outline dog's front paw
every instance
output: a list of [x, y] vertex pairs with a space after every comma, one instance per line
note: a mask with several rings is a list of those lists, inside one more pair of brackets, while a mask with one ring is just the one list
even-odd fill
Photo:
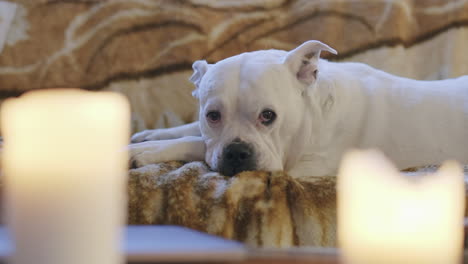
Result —
[[139, 168], [144, 166], [147, 165], [156, 163], [154, 158], [151, 152], [147, 151], [144, 152], [136, 154], [132, 154], [129, 161], [129, 165], [130, 169]]
[[146, 165], [153, 164], [166, 161], [171, 158], [171, 150], [170, 152], [171, 140], [167, 140], [165, 141], [150, 141], [132, 144], [128, 145], [129, 157], [129, 164], [130, 168], [135, 168], [142, 167]]
[[177, 160], [192, 161], [196, 160], [199, 161], [204, 159], [206, 150], [205, 149], [205, 143], [203, 138], [192, 136], [169, 140], [162, 140], [152, 141], [130, 144], [128, 148], [130, 159], [130, 167], [134, 168], [156, 163]]
[[141, 143], [131, 144], [128, 146], [129, 156], [129, 166], [130, 168], [134, 168], [143, 167], [143, 166], [157, 162], [153, 154], [154, 154], [153, 149], [157, 150], [156, 146], [158, 145], [154, 146], [156, 142], [143, 142]]
[[171, 133], [167, 131], [169, 129], [154, 129], [152, 130], [146, 130], [139, 132], [135, 133], [131, 138], [131, 143], [138, 143], [148, 141], [158, 140], [162, 140], [173, 139], [175, 136]]

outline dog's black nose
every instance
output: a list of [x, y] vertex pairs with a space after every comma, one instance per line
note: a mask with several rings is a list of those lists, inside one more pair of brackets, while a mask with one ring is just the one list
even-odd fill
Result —
[[219, 170], [221, 174], [228, 176], [232, 176], [243, 171], [256, 170], [256, 162], [254, 152], [252, 146], [246, 143], [239, 140], [235, 140], [224, 148], [221, 161]]

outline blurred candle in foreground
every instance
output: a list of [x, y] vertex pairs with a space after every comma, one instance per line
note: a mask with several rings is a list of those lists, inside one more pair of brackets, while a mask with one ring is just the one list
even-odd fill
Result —
[[345, 155], [339, 174], [337, 190], [338, 196], [338, 233], [339, 245], [342, 249], [344, 263], [351, 264], [399, 264], [404, 263], [421, 264], [462, 263], [464, 202], [465, 198], [463, 172], [461, 167], [455, 162], [446, 162], [435, 174], [414, 178], [405, 177], [378, 151], [354, 151]]
[[124, 259], [120, 251], [125, 221], [126, 199], [125, 193], [127, 166], [127, 154], [125, 150], [129, 136], [129, 106], [127, 101], [122, 95], [108, 92], [91, 92], [74, 89], [56, 89], [30, 92], [16, 99], [10, 99], [4, 102], [1, 111], [1, 127], [5, 142], [2, 161], [5, 177], [7, 224], [12, 233], [16, 249], [11, 259], [11, 263], [59, 264], [107, 264], [123, 263]]

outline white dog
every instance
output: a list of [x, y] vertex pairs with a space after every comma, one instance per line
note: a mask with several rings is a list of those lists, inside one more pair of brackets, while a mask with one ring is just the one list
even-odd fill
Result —
[[143, 142], [130, 145], [132, 159], [137, 166], [169, 160], [205, 160], [212, 169], [229, 176], [248, 170], [285, 170], [295, 177], [310, 175], [318, 176], [335, 175], [343, 155], [349, 148], [379, 148], [402, 170], [409, 167], [438, 164], [447, 159], [455, 159], [463, 163], [468, 163], [468, 76], [440, 81], [420, 81], [398, 77], [359, 63], [335, 63], [320, 59], [320, 51], [326, 51], [337, 54], [335, 50], [318, 41], [307, 41], [292, 51], [268, 50], [245, 53], [222, 60], [215, 64], [208, 64], [204, 61], [196, 61], [193, 65], [194, 73], [190, 79], [196, 86], [193, 95], [200, 101], [199, 122], [175, 128], [143, 131], [134, 135], [131, 142]]

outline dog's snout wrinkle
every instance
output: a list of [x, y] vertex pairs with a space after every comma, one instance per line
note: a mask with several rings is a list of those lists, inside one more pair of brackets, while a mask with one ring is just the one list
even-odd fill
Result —
[[219, 171], [224, 175], [228, 176], [232, 176], [243, 171], [256, 170], [256, 162], [253, 148], [251, 145], [241, 141], [240, 139], [236, 138], [235, 140], [225, 147], [223, 153]]

